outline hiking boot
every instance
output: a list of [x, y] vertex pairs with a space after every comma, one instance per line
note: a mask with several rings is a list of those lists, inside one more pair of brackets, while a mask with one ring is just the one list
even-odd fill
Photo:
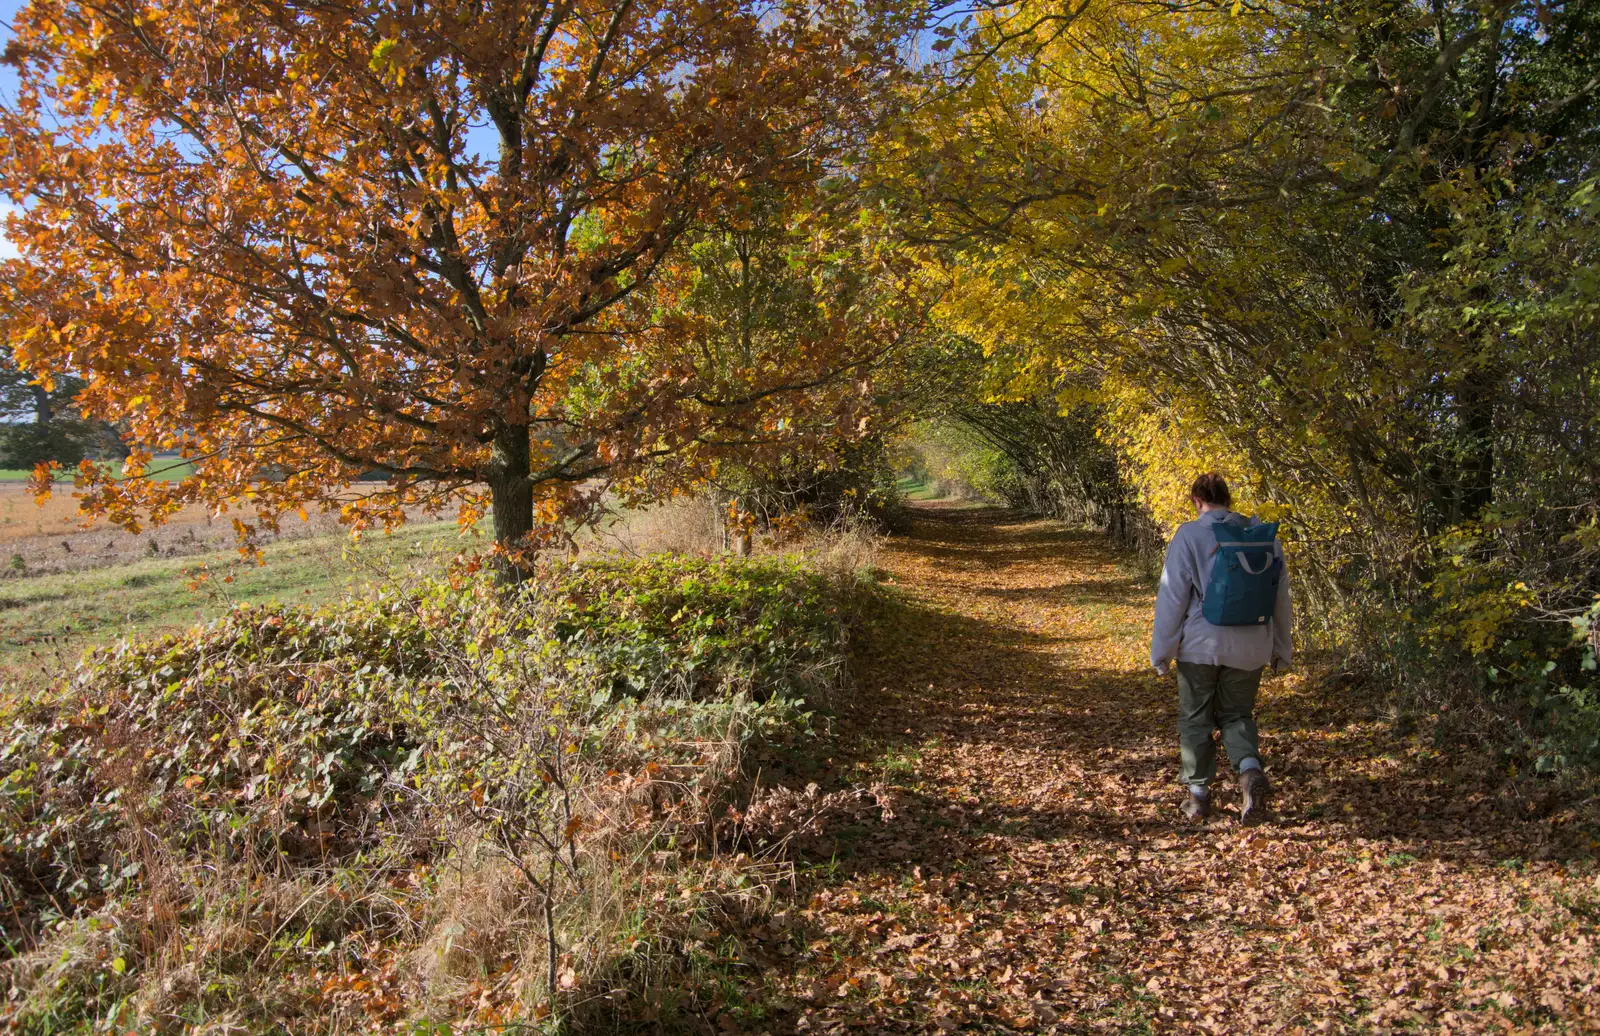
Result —
[[1264, 818], [1268, 811], [1268, 802], [1271, 790], [1270, 783], [1261, 769], [1253, 768], [1240, 775], [1240, 783], [1242, 801], [1240, 819], [1242, 823], [1253, 824]]
[[1209, 817], [1211, 810], [1211, 800], [1209, 795], [1201, 797], [1190, 790], [1181, 808], [1182, 813], [1191, 820], [1202, 821]]

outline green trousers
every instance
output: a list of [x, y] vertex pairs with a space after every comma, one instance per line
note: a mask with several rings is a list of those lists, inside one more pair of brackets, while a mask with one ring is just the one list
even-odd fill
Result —
[[1249, 757], [1261, 759], [1254, 710], [1263, 668], [1249, 670], [1179, 661], [1176, 666], [1179, 695], [1178, 727], [1181, 751], [1180, 781], [1185, 784], [1210, 784], [1216, 777], [1217, 755], [1212, 730], [1219, 730], [1230, 761], [1234, 765]]

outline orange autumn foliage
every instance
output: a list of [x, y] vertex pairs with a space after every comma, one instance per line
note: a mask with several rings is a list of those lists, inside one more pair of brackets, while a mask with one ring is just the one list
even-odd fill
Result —
[[[669, 275], [685, 236], [711, 218], [735, 218], [753, 192], [778, 184], [790, 199], [811, 192], [878, 103], [903, 26], [879, 1], [772, 8], [739, 0], [496, 0], [489, 2], [170, 0], [34, 0], [20, 11], [6, 58], [20, 75], [17, 104], [0, 113], [0, 184], [19, 206], [9, 230], [24, 254], [0, 276], [0, 322], [20, 362], [43, 380], [70, 371], [88, 380], [79, 402], [141, 445], [121, 478], [87, 465], [78, 474], [83, 510], [131, 526], [197, 502], [245, 511], [242, 535], [310, 505], [338, 509], [353, 526], [401, 521], [407, 506], [459, 506], [466, 521], [492, 503], [497, 541], [508, 546], [588, 513], [604, 479], [631, 479], [666, 458], [681, 485], [731, 451], [781, 447], [792, 422], [776, 415], [787, 396], [848, 422], [860, 391], [853, 335], [833, 334], [741, 370], [707, 360], [703, 322], [679, 304], [690, 278]], [[177, 483], [139, 478], [140, 465], [164, 448], [194, 459], [194, 476]], [[349, 493], [353, 481], [376, 474], [388, 480], [381, 492]]]

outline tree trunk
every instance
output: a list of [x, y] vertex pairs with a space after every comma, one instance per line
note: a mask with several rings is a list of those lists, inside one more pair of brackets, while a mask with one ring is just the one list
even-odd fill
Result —
[[34, 384], [29, 386], [31, 392], [34, 399], [36, 423], [42, 426], [49, 426], [53, 419], [53, 403], [49, 394], [41, 385]]
[[1464, 442], [1459, 478], [1460, 512], [1456, 520], [1470, 520], [1478, 518], [1484, 510], [1493, 503], [1495, 466], [1495, 406], [1498, 395], [1498, 378], [1495, 370], [1479, 365], [1469, 372], [1459, 389], [1461, 432]]
[[513, 555], [502, 557], [498, 567], [498, 577], [502, 584], [513, 585], [522, 581], [529, 573], [523, 559], [515, 556], [515, 552], [526, 545], [526, 540], [533, 527], [533, 503], [532, 484], [529, 478], [530, 448], [527, 427], [510, 427], [501, 431], [494, 440], [486, 480], [490, 488], [494, 531], [496, 544]]

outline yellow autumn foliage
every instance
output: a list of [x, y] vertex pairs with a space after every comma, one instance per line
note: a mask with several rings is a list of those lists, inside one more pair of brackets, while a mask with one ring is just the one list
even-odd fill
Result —
[[887, 167], [927, 265], [949, 278], [934, 319], [987, 356], [978, 399], [994, 407], [1047, 398], [1062, 412], [1090, 413], [1119, 461], [1126, 492], [1166, 529], [1189, 515], [1188, 486], [1199, 471], [1224, 472], [1242, 509], [1284, 523], [1308, 620], [1336, 641], [1378, 637], [1385, 652], [1408, 637], [1429, 654], [1450, 646], [1540, 674], [1592, 672], [1593, 652], [1570, 638], [1587, 627], [1599, 551], [1578, 532], [1594, 523], [1600, 450], [1590, 442], [1600, 354], [1595, 347], [1597, 216], [1591, 133], [1594, 103], [1563, 92], [1590, 73], [1559, 35], [1594, 31], [1582, 14], [1453, 1], [1430, 10], [1358, 3], [1328, 12], [1291, 4], [1112, 2], [1087, 5], [1025, 0], [979, 18], [947, 68], [963, 89], [939, 91], [886, 147]]

